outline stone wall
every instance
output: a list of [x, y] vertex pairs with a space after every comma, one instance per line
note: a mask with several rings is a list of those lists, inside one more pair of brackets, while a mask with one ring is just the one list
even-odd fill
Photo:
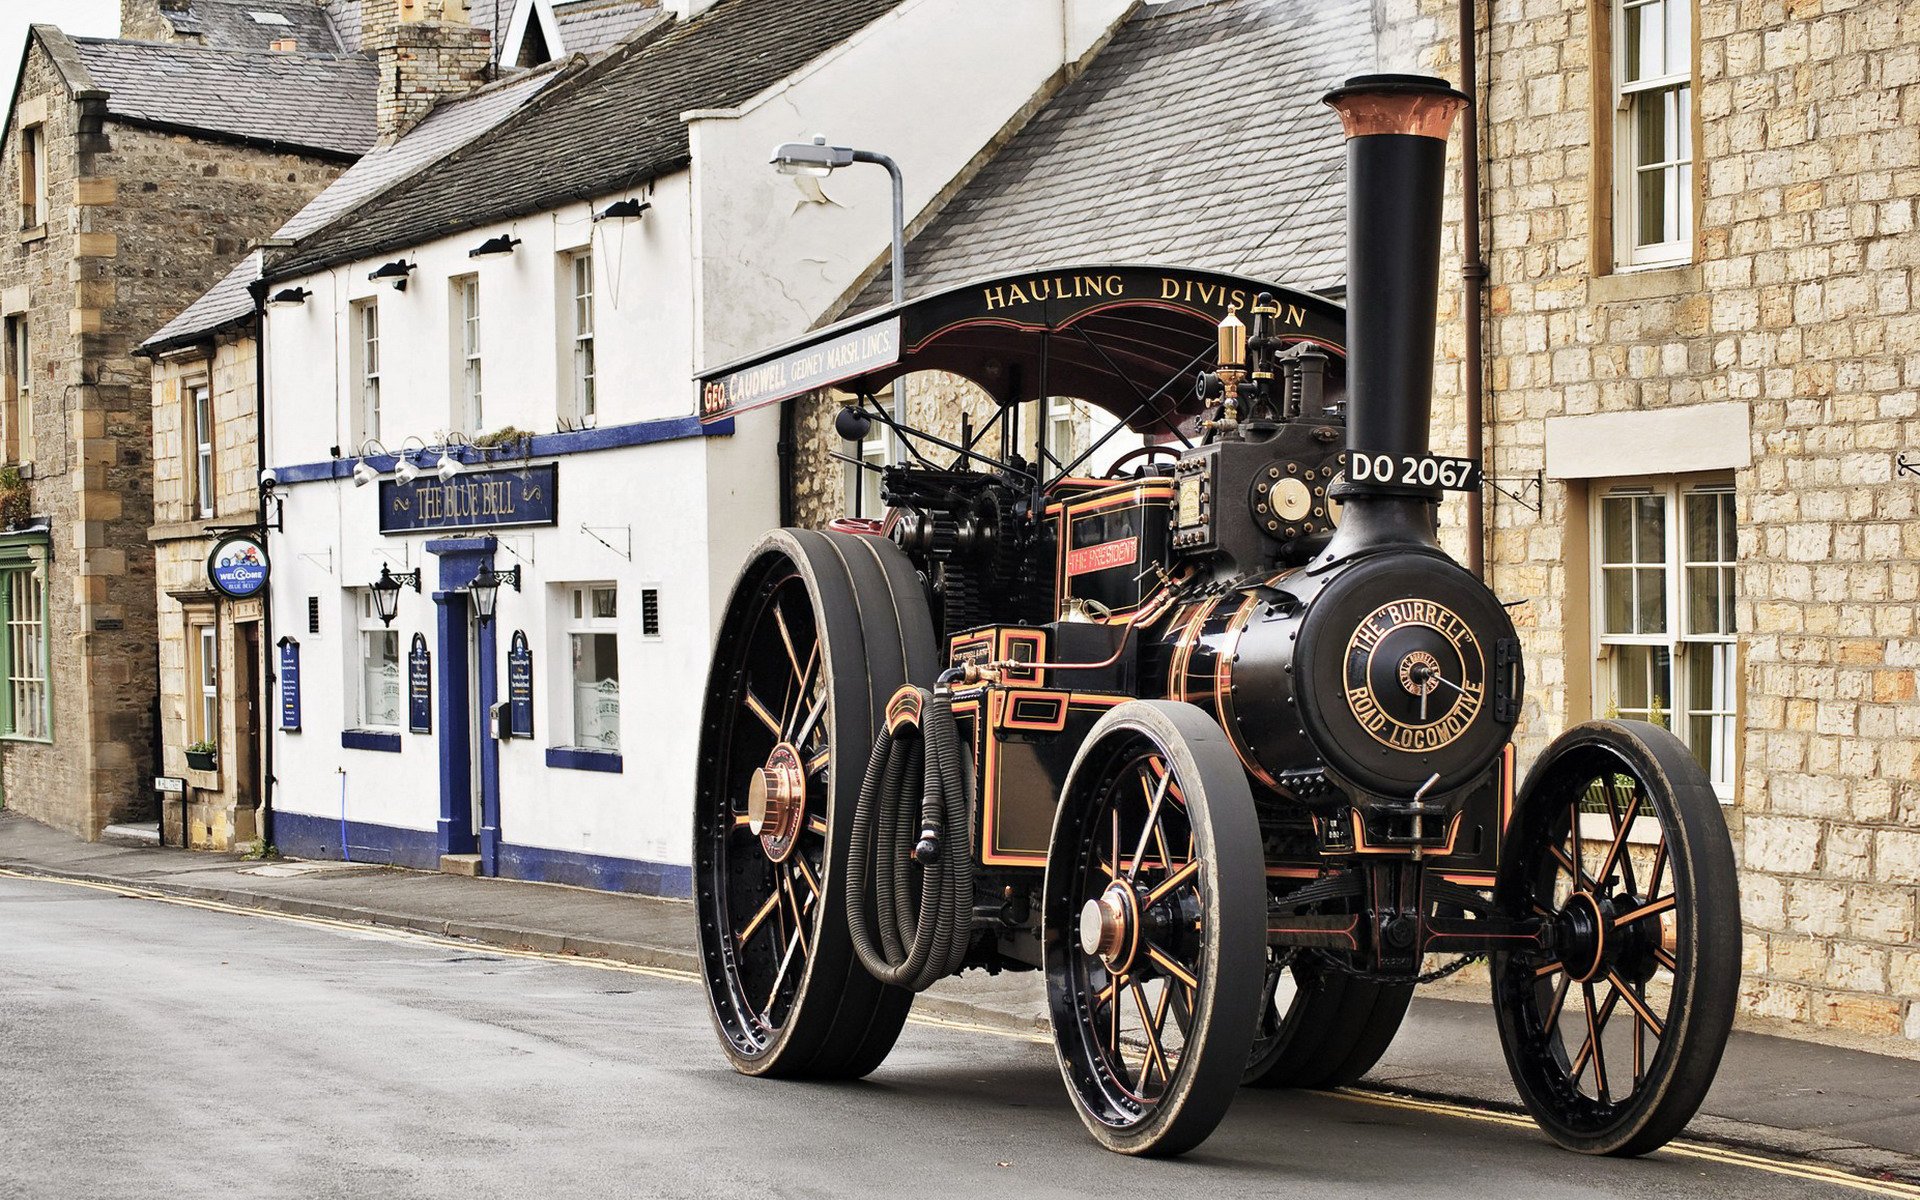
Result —
[[[238, 601], [217, 594], [208, 584], [206, 563], [224, 528], [249, 523], [257, 516], [256, 389], [257, 343], [247, 331], [226, 332], [189, 351], [172, 354], [155, 365], [152, 389], [155, 521], [149, 535], [154, 547], [158, 609], [161, 758], [165, 773], [188, 780], [185, 841], [190, 846], [229, 850], [256, 837], [257, 782], [253, 770], [254, 741], [250, 737], [248, 682], [264, 679], [265, 663], [247, 660], [247, 632], [259, 648], [262, 608], [258, 598]], [[214, 771], [195, 771], [187, 765], [184, 750], [191, 740], [188, 706], [201, 702], [188, 645], [193, 624], [213, 624], [218, 644], [219, 722], [211, 737], [219, 747]], [[203, 519], [189, 494], [189, 478], [197, 466], [187, 388], [206, 383], [214, 411], [215, 515]], [[181, 844], [181, 809], [169, 798], [162, 811], [170, 844]], [[253, 720], [261, 719], [255, 694]]]
[[[53, 521], [54, 556], [48, 600], [52, 650], [54, 744], [10, 743], [4, 752], [7, 805], [90, 838], [114, 819], [150, 812], [157, 635], [152, 552], [146, 537], [152, 514], [150, 365], [132, 354], [136, 346], [218, 279], [256, 241], [267, 236], [339, 173], [345, 164], [153, 131], [107, 120], [98, 99], [72, 100], [36, 41], [26, 65], [15, 113], [46, 110], [51, 215], [45, 237], [0, 245], [0, 295], [25, 296], [37, 360], [33, 508]], [[17, 134], [9, 126], [0, 160], [1, 203], [10, 209], [18, 191]]]
[[[1481, 102], [1486, 115], [1488, 472], [1515, 487], [1544, 470], [1547, 419], [1738, 401], [1750, 407], [1752, 467], [1734, 473], [1739, 538], [1736, 619], [1744, 670], [1737, 793], [1727, 812], [1740, 860], [1747, 957], [1743, 1011], [1836, 1031], [1920, 1040], [1920, 952], [1914, 937], [1920, 876], [1920, 706], [1913, 701], [1920, 658], [1920, 523], [1915, 480], [1897, 475], [1893, 459], [1920, 434], [1920, 310], [1914, 309], [1915, 197], [1920, 195], [1920, 15], [1900, 0], [1802, 0], [1772, 5], [1699, 0], [1696, 11], [1696, 239], [1692, 263], [1664, 270], [1609, 273], [1609, 170], [1594, 146], [1608, 75], [1594, 53], [1610, 18], [1604, 0], [1494, 1], [1483, 9]], [[1518, 600], [1534, 698], [1522, 738], [1523, 753], [1592, 712], [1593, 640], [1587, 625], [1587, 486], [1547, 477], [1538, 513], [1503, 496], [1489, 495], [1489, 580], [1504, 597]], [[1458, 204], [1451, 204], [1436, 429], [1442, 443], [1459, 417]], [[1425, 50], [1385, 65], [1457, 76], [1451, 0], [1402, 0], [1390, 26], [1426, 25]], [[1620, 446], [1621, 475], [1634, 475], [1637, 446]]]

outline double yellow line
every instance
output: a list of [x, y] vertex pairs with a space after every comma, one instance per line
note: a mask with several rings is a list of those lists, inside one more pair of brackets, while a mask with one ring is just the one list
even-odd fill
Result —
[[[476, 947], [472, 941], [417, 931], [394, 929], [326, 917], [286, 913], [169, 894], [132, 885], [100, 883], [0, 868], [0, 877], [86, 888], [116, 895], [203, 910], [325, 928], [365, 937], [467, 950]], [[1872, 1179], [1815, 1163], [1778, 1159], [1700, 1142], [1676, 1140], [1659, 1152], [1904, 1200], [1920, 1200], [1920, 1186], [1894, 1181]], [[1530, 1130], [1535, 1128], [1533, 1120], [1518, 1114], [1429, 1099], [1344, 1088], [1327, 1094], [1348, 1102]], [[695, 972], [605, 959], [485, 945], [486, 954], [685, 982], [699, 979]], [[1030, 1043], [1047, 1044], [1050, 1039], [1036, 1033], [918, 1014], [910, 1018], [916, 1024], [956, 1032], [987, 1035]]]

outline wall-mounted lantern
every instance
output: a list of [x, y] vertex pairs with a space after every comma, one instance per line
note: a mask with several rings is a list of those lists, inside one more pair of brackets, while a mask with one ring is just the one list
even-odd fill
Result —
[[416, 570], [396, 574], [391, 572], [387, 565], [382, 564], [379, 577], [370, 586], [376, 611], [385, 626], [391, 626], [397, 614], [399, 594], [402, 587], [411, 587], [417, 594], [421, 587], [420, 571]]
[[521, 567], [517, 565], [505, 571], [496, 571], [490, 565], [482, 566], [469, 587], [477, 620], [481, 625], [493, 621], [496, 612], [500, 584], [509, 583], [515, 592], [521, 591]]

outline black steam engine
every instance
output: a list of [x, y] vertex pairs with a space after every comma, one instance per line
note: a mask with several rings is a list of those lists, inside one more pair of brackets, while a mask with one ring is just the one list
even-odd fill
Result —
[[[1437, 510], [1444, 491], [1478, 488], [1478, 465], [1428, 452], [1445, 140], [1464, 98], [1429, 78], [1358, 78], [1328, 97], [1348, 133], [1350, 256], [1347, 312], [1298, 291], [1206, 272], [1104, 265], [1007, 277], [881, 311], [716, 374], [706, 385], [714, 420], [834, 382], [860, 397], [837, 422], [848, 439], [891, 426], [910, 458], [883, 471], [886, 520], [768, 534], [751, 553], [728, 605], [706, 695], [693, 857], [702, 954], [713, 1015], [729, 1058], [745, 1074], [857, 1078], [887, 1056], [917, 991], [966, 968], [1044, 970], [1057, 1058], [1069, 1093], [1094, 1137], [1124, 1153], [1178, 1154], [1213, 1131], [1238, 1085], [1326, 1087], [1354, 1081], [1385, 1052], [1416, 984], [1487, 956], [1501, 1035], [1518, 1090], [1547, 1133], [1577, 1151], [1635, 1155], [1672, 1138], [1703, 1099], [1729, 1030], [1740, 957], [1731, 849], [1711, 786], [1683, 744], [1652, 724], [1595, 721], [1554, 740], [1518, 788], [1512, 739], [1523, 712], [1523, 657], [1508, 607], [1437, 545]], [[1019, 403], [1061, 395], [1089, 400], [1147, 439], [1098, 477], [1019, 442]], [[921, 368], [959, 372], [1003, 402], [992, 424], [947, 438], [910, 428], [870, 397], [894, 377]]]

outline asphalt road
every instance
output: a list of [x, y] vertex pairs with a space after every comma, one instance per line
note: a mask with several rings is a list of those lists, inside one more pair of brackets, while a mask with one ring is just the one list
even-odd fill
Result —
[[862, 1196], [1235, 1196], [1710, 1197], [1812, 1197], [1868, 1194], [1791, 1163], [1759, 1168], [1713, 1149], [1668, 1151], [1641, 1161], [1592, 1160], [1561, 1152], [1517, 1119], [1346, 1095], [1243, 1094], [1221, 1130], [1199, 1151], [1178, 1162], [1139, 1162], [1097, 1150], [1077, 1124], [1046, 1046], [989, 1031], [913, 1023], [884, 1067], [864, 1084], [823, 1086], [742, 1079], [724, 1066], [695, 985], [669, 972], [585, 965], [414, 936], [117, 895], [110, 890], [0, 876], [0, 1195], [15, 1200], [79, 1197], [391, 1197]]

